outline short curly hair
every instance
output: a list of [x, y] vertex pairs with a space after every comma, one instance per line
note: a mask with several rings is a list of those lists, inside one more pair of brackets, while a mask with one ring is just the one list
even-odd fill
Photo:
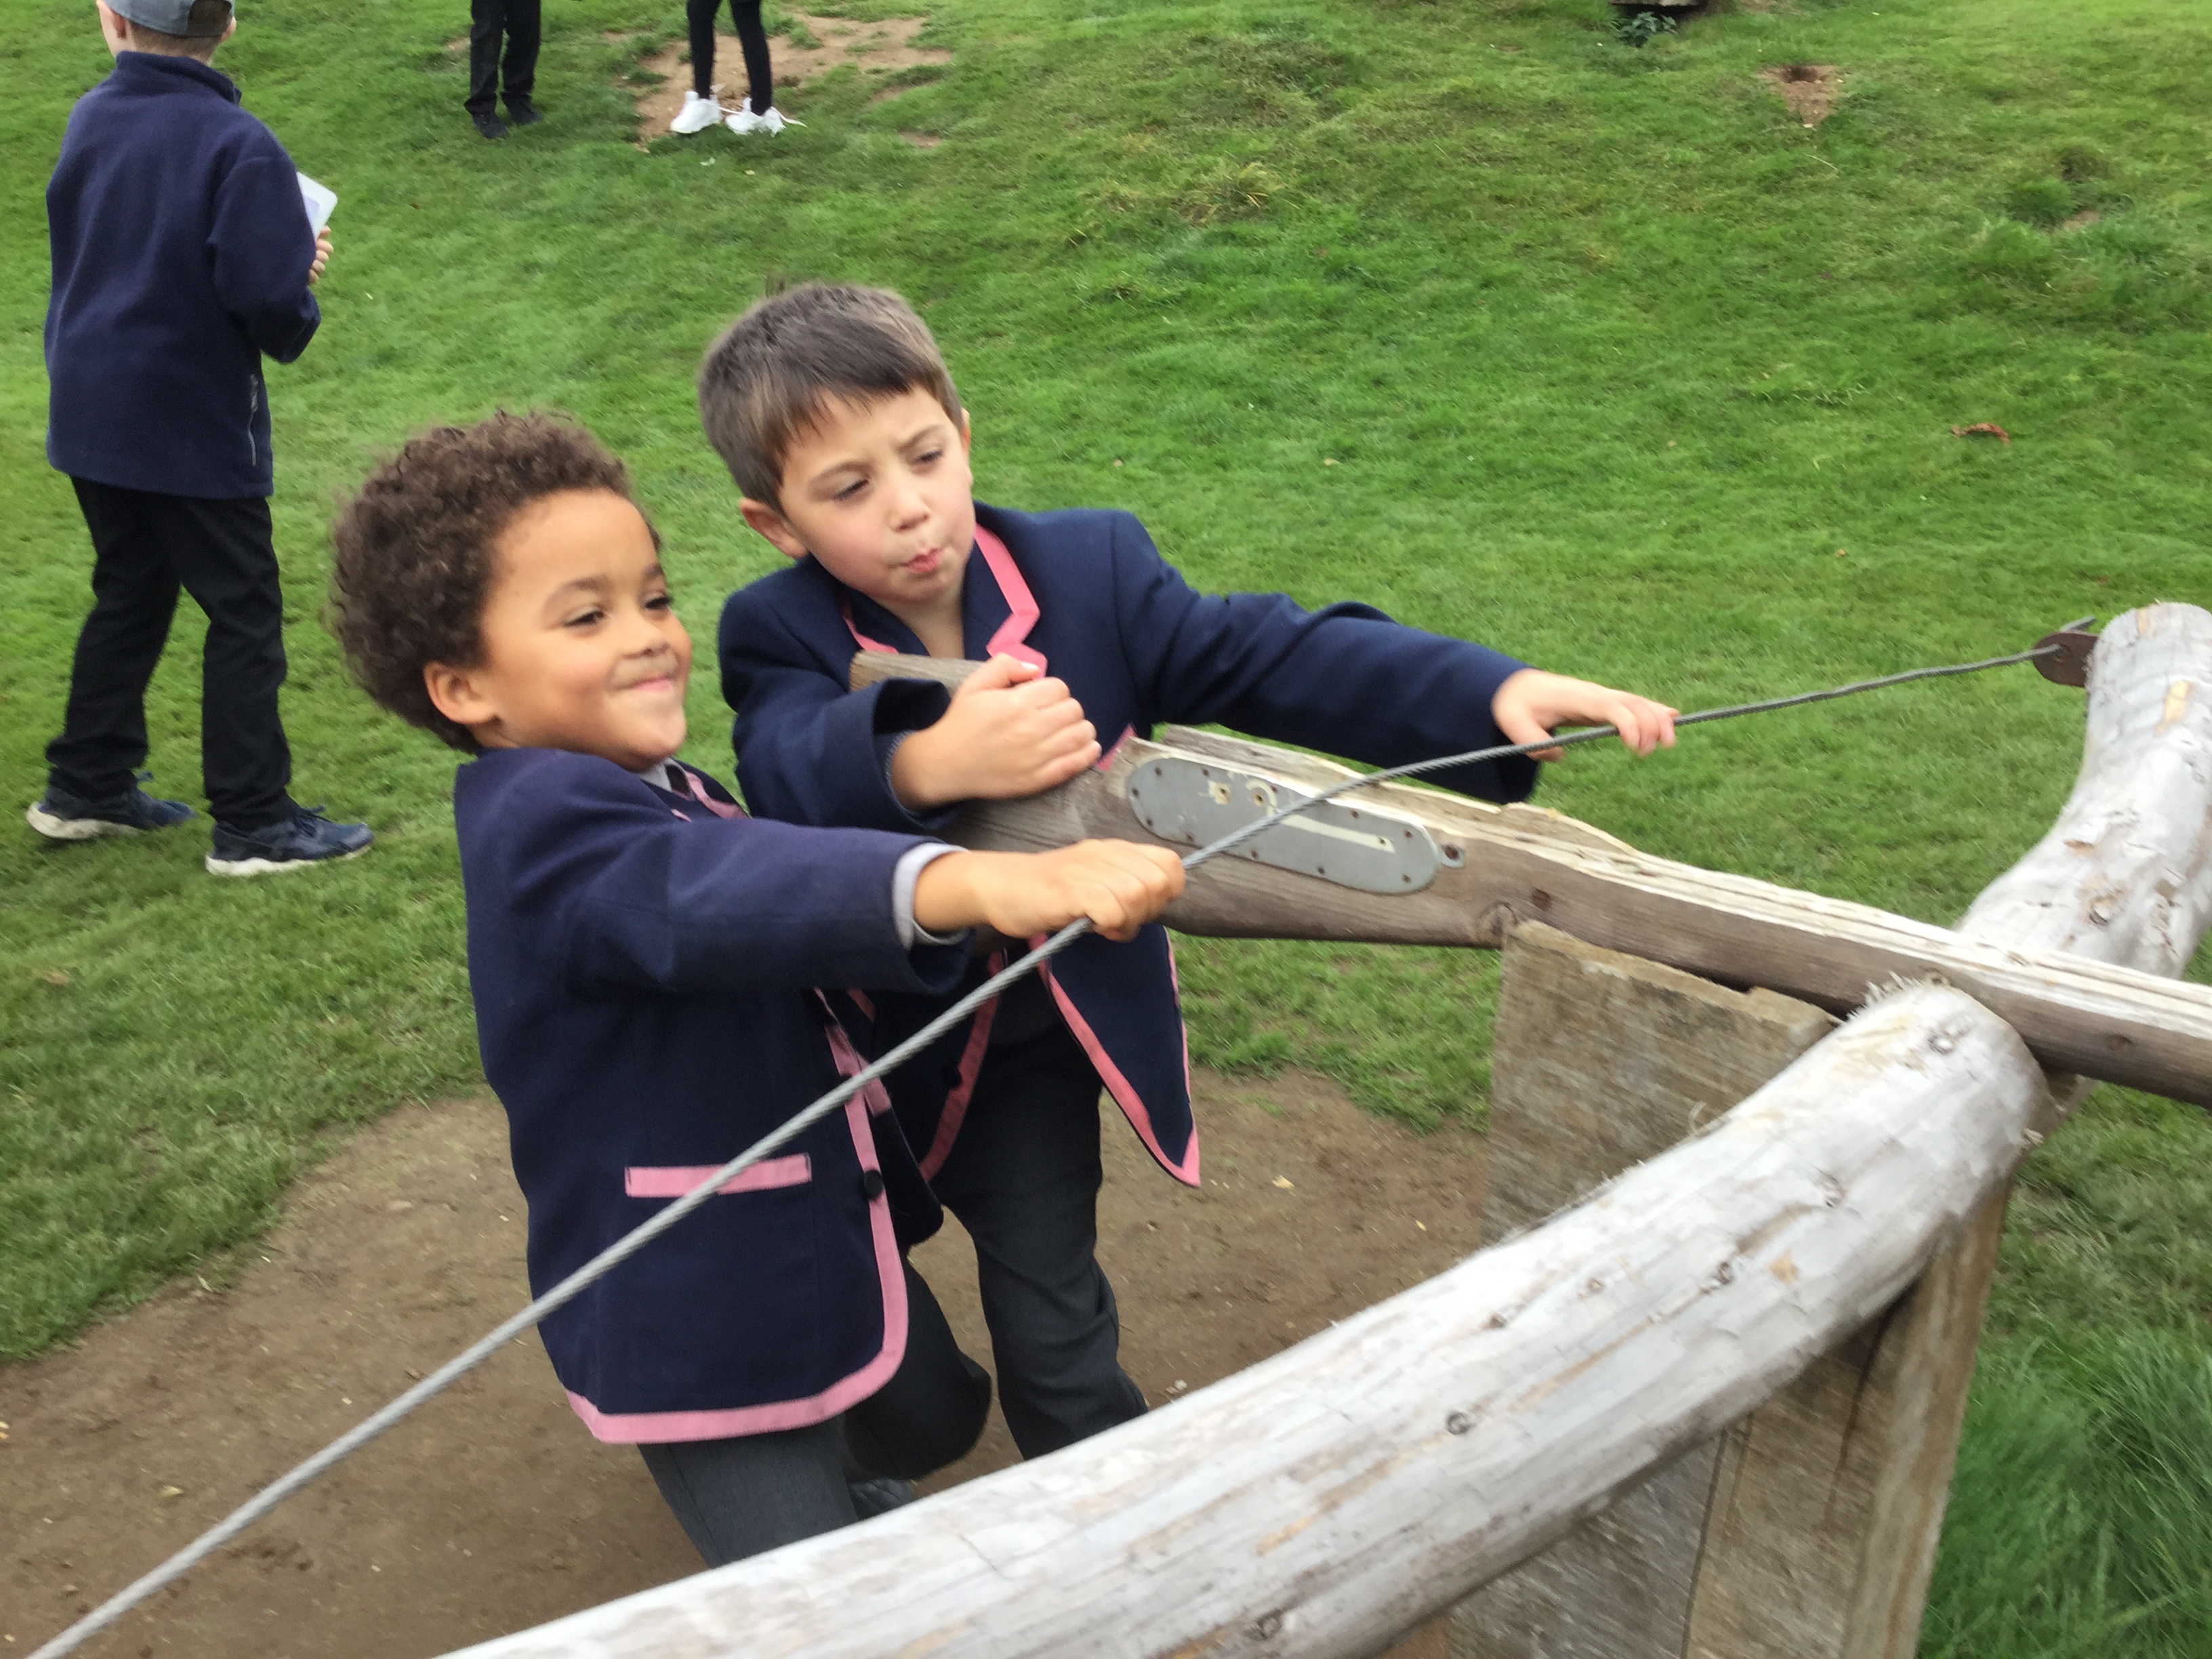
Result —
[[334, 522], [327, 621], [356, 680], [377, 703], [466, 754], [481, 749], [471, 732], [440, 713], [428, 695], [423, 670], [433, 663], [468, 669], [482, 663], [481, 619], [498, 567], [495, 544], [514, 518], [534, 501], [565, 491], [608, 491], [632, 500], [628, 469], [580, 425], [563, 416], [539, 412], [517, 416], [502, 410], [470, 427], [434, 427], [418, 434], [370, 476]]

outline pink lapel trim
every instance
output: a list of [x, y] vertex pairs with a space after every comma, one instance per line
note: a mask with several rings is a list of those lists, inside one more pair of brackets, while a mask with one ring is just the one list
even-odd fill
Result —
[[1010, 609], [1009, 617], [993, 635], [986, 647], [986, 658], [1007, 654], [1043, 671], [1048, 666], [1045, 654], [1024, 642], [1029, 633], [1040, 618], [1040, 610], [1027, 584], [1003, 540], [979, 525], [975, 532], [975, 544]]
[[[1086, 1020], [1047, 963], [1039, 969], [1066, 1023], [1093, 1065], [1108, 1091], [1156, 1161], [1176, 1180], [1192, 1188], [1201, 1185], [1199, 1138], [1194, 1109], [1190, 1139], [1181, 1164], [1170, 1159], [1158, 1139], [1148, 1109], [1138, 1091], [1112, 1060], [1091, 1024]], [[1188, 1097], [1188, 1038], [1185, 1033], [1186, 1097]], [[1040, 934], [1030, 941], [1032, 948], [1042, 943], [1046, 935]]]
[[[991, 1031], [1000, 999], [995, 996], [984, 1002], [975, 1015], [957, 1070], [956, 1081], [943, 1103], [933, 1141], [919, 1166], [925, 1179], [933, 1179], [951, 1152], [988, 1053]], [[1005, 967], [1004, 951], [993, 953], [986, 962], [987, 971], [994, 975]]]
[[[1002, 539], [979, 525], [975, 531], [975, 543], [1011, 612], [987, 644], [985, 658], [1006, 654], [1045, 671], [1048, 663], [1042, 652], [1025, 643], [1026, 636], [1039, 619], [1041, 609]], [[865, 651], [895, 654], [896, 647], [866, 635], [858, 629], [848, 593], [840, 597], [841, 615], [854, 641]]]
[[873, 639], [861, 633], [854, 619], [849, 596], [841, 596], [840, 604], [842, 617], [855, 642], [865, 651], [896, 654], [896, 647]]

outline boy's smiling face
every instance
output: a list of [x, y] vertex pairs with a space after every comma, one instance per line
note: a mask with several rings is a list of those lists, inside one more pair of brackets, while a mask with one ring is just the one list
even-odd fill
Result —
[[796, 437], [782, 459], [780, 507], [748, 497], [740, 505], [747, 522], [791, 557], [811, 555], [836, 579], [911, 623], [918, 617], [957, 617], [963, 576], [975, 530], [966, 413], [956, 422], [928, 391], [917, 388], [871, 402], [830, 399]]
[[692, 657], [690, 637], [673, 611], [651, 529], [633, 503], [608, 490], [571, 490], [550, 495], [531, 503], [507, 525], [496, 541], [497, 570], [480, 623], [481, 660], [471, 669], [431, 664], [423, 672], [431, 699], [448, 718], [470, 729], [483, 748], [543, 747], [597, 755], [636, 772], [672, 756], [685, 738], [684, 696]]

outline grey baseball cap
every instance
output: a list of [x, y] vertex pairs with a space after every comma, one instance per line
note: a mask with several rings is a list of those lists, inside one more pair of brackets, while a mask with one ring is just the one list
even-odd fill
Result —
[[188, 38], [221, 37], [229, 26], [234, 14], [233, 0], [109, 0], [110, 9], [139, 26], [161, 33]]

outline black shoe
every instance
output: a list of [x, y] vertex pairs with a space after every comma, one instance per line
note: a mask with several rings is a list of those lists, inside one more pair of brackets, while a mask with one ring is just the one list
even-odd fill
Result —
[[911, 1482], [888, 1477], [869, 1477], [848, 1480], [848, 1490], [859, 1518], [866, 1520], [912, 1503], [916, 1497]]
[[543, 115], [527, 100], [518, 103], [510, 100], [507, 106], [508, 120], [513, 127], [526, 127], [538, 124], [544, 119]]
[[192, 809], [184, 803], [153, 798], [135, 785], [125, 793], [97, 800], [77, 796], [51, 784], [41, 799], [27, 808], [26, 820], [35, 831], [53, 841], [75, 842], [110, 836], [135, 834], [171, 827], [194, 816]]
[[471, 114], [472, 123], [481, 136], [489, 140], [501, 139], [507, 136], [510, 128], [494, 114]]
[[286, 872], [356, 857], [368, 849], [374, 836], [364, 823], [333, 823], [323, 817], [320, 809], [295, 808], [292, 816], [276, 823], [251, 830], [238, 830], [217, 822], [214, 828], [212, 847], [204, 864], [210, 873], [226, 876], [249, 876]]

